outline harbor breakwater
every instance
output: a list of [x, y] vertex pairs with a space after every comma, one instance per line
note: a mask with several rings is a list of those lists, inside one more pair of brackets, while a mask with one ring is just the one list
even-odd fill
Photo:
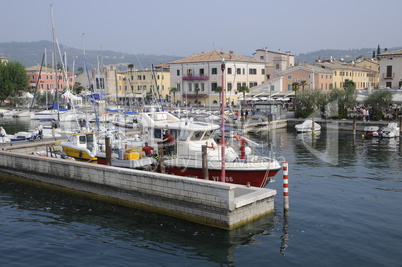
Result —
[[19, 147], [14, 146], [0, 151], [0, 172], [13, 175], [14, 179], [30, 183], [40, 183], [40, 186], [69, 192], [125, 206], [159, 213], [193, 222], [229, 230], [239, 227], [274, 211], [274, 197], [277, 191], [272, 189], [250, 187], [171, 175], [81, 162], [31, 155], [26, 153], [27, 148], [23, 146]]

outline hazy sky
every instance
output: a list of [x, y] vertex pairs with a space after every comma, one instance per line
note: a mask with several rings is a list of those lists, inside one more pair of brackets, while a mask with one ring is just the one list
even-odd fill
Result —
[[292, 51], [294, 55], [324, 49], [347, 49], [370, 48], [390, 48], [402, 45], [402, 0], [283, 0], [279, 1], [261, 0], [169, 0], [159, 1], [145, 0], [141, 1], [131, 0], [2, 0], [0, 5], [1, 9], [0, 24], [0, 42], [52, 40], [52, 34], [50, 6], [53, 2], [56, 36], [60, 44], [80, 49], [85, 49], [108, 50], [137, 54], [189, 56], [194, 52], [210, 51], [215, 49], [226, 51], [233, 50], [236, 54], [250, 56], [257, 49], [266, 47], [270, 50]]

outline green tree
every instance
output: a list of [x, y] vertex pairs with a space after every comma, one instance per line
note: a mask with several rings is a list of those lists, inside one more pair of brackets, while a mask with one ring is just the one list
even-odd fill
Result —
[[221, 91], [222, 93], [222, 86], [217, 86], [214, 91], [219, 94], [219, 103], [223, 102], [222, 101], [221, 96], [222, 96]]
[[175, 94], [179, 91], [178, 88], [174, 87], [173, 87], [171, 88], [170, 89], [170, 93], [173, 93], [174, 102], [176, 105], [176, 101]]
[[27, 76], [25, 68], [21, 63], [17, 62], [10, 62], [6, 63], [0, 63], [0, 100], [4, 100], [9, 96], [16, 96], [20, 91], [27, 90], [28, 88], [29, 77]]
[[318, 90], [314, 89], [314, 90], [303, 91], [298, 94], [298, 97], [296, 103], [296, 110], [298, 111], [298, 115], [304, 118], [306, 118], [310, 116], [315, 112], [319, 112], [325, 105], [327, 101], [326, 94]]
[[249, 93], [249, 88], [246, 86], [244, 85], [240, 87], [238, 91], [243, 94], [243, 100], [242, 104], [246, 103], [245, 102], [245, 94], [248, 93]]
[[382, 119], [383, 110], [384, 112], [389, 106], [392, 102], [392, 93], [388, 90], [377, 90], [365, 98], [364, 103], [365, 106], [371, 109], [371, 113], [374, 117], [377, 121], [378, 120]]
[[304, 91], [304, 87], [308, 85], [307, 84], [305, 80], [301, 80], [303, 81], [300, 81], [300, 86], [302, 87], [302, 91]]
[[201, 88], [196, 87], [194, 90], [196, 94], [196, 101], [198, 104], [198, 97], [200, 89]]
[[345, 87], [343, 88], [335, 88], [330, 92], [329, 97], [329, 101], [332, 102], [337, 102], [338, 110], [338, 114], [334, 117], [339, 118], [346, 118], [347, 116], [347, 108], [353, 106], [357, 103], [356, 99], [357, 95], [356, 86], [354, 82], [350, 80], [350, 81], [345, 82]]
[[377, 58], [379, 54], [381, 54], [380, 44], [379, 46], [378, 44], [377, 53]]
[[76, 82], [75, 83], [73, 87], [73, 92], [76, 92], [74, 93], [79, 94], [83, 91], [84, 91], [85, 88], [80, 84], [82, 83]]

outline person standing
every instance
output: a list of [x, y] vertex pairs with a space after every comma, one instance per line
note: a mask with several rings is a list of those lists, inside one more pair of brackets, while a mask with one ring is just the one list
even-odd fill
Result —
[[38, 132], [39, 136], [43, 136], [43, 127], [41, 123], [39, 123], [38, 126]]
[[370, 119], [370, 113], [368, 109], [367, 108], [366, 115], [366, 121], [369, 121]]
[[363, 110], [363, 121], [366, 121], [367, 112], [365, 108], [363, 108], [362, 112]]
[[248, 110], [246, 110], [245, 113], [245, 121], [247, 121], [248, 115]]
[[168, 155], [172, 155], [173, 151], [174, 151], [174, 147], [175, 139], [173, 135], [168, 132], [170, 131], [166, 130], [164, 137], [164, 139], [162, 141], [164, 147], [167, 152], [166, 154]]
[[57, 126], [56, 127], [56, 123], [55, 120], [53, 120], [52, 119], [51, 124], [52, 138], [53, 136], [54, 140], [57, 140], [55, 136], [55, 130]]
[[4, 128], [2, 127], [0, 127], [0, 131], [1, 141], [2, 143], [6, 143], [6, 136], [7, 134]]
[[89, 120], [85, 120], [84, 119], [85, 123], [86, 132], [89, 132], [91, 127], [90, 124]]

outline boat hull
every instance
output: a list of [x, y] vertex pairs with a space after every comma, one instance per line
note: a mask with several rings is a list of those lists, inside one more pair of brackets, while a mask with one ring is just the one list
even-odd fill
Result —
[[[274, 180], [274, 177], [281, 168], [280, 164], [275, 160], [269, 159], [264, 162], [243, 162], [239, 161], [233, 162], [226, 162], [225, 171], [225, 182], [229, 183], [254, 186], [255, 187], [265, 187], [270, 182]], [[176, 158], [178, 159], [165, 160], [164, 163], [166, 170], [169, 174], [203, 179], [201, 160], [191, 160]], [[221, 162], [218, 160], [208, 160], [208, 180], [217, 181], [221, 181]]]
[[93, 162], [97, 160], [97, 158], [92, 156], [89, 151], [90, 150], [84, 149], [76, 148], [65, 145], [61, 145], [63, 150], [66, 154], [67, 156], [72, 157], [79, 160], [83, 160]]

